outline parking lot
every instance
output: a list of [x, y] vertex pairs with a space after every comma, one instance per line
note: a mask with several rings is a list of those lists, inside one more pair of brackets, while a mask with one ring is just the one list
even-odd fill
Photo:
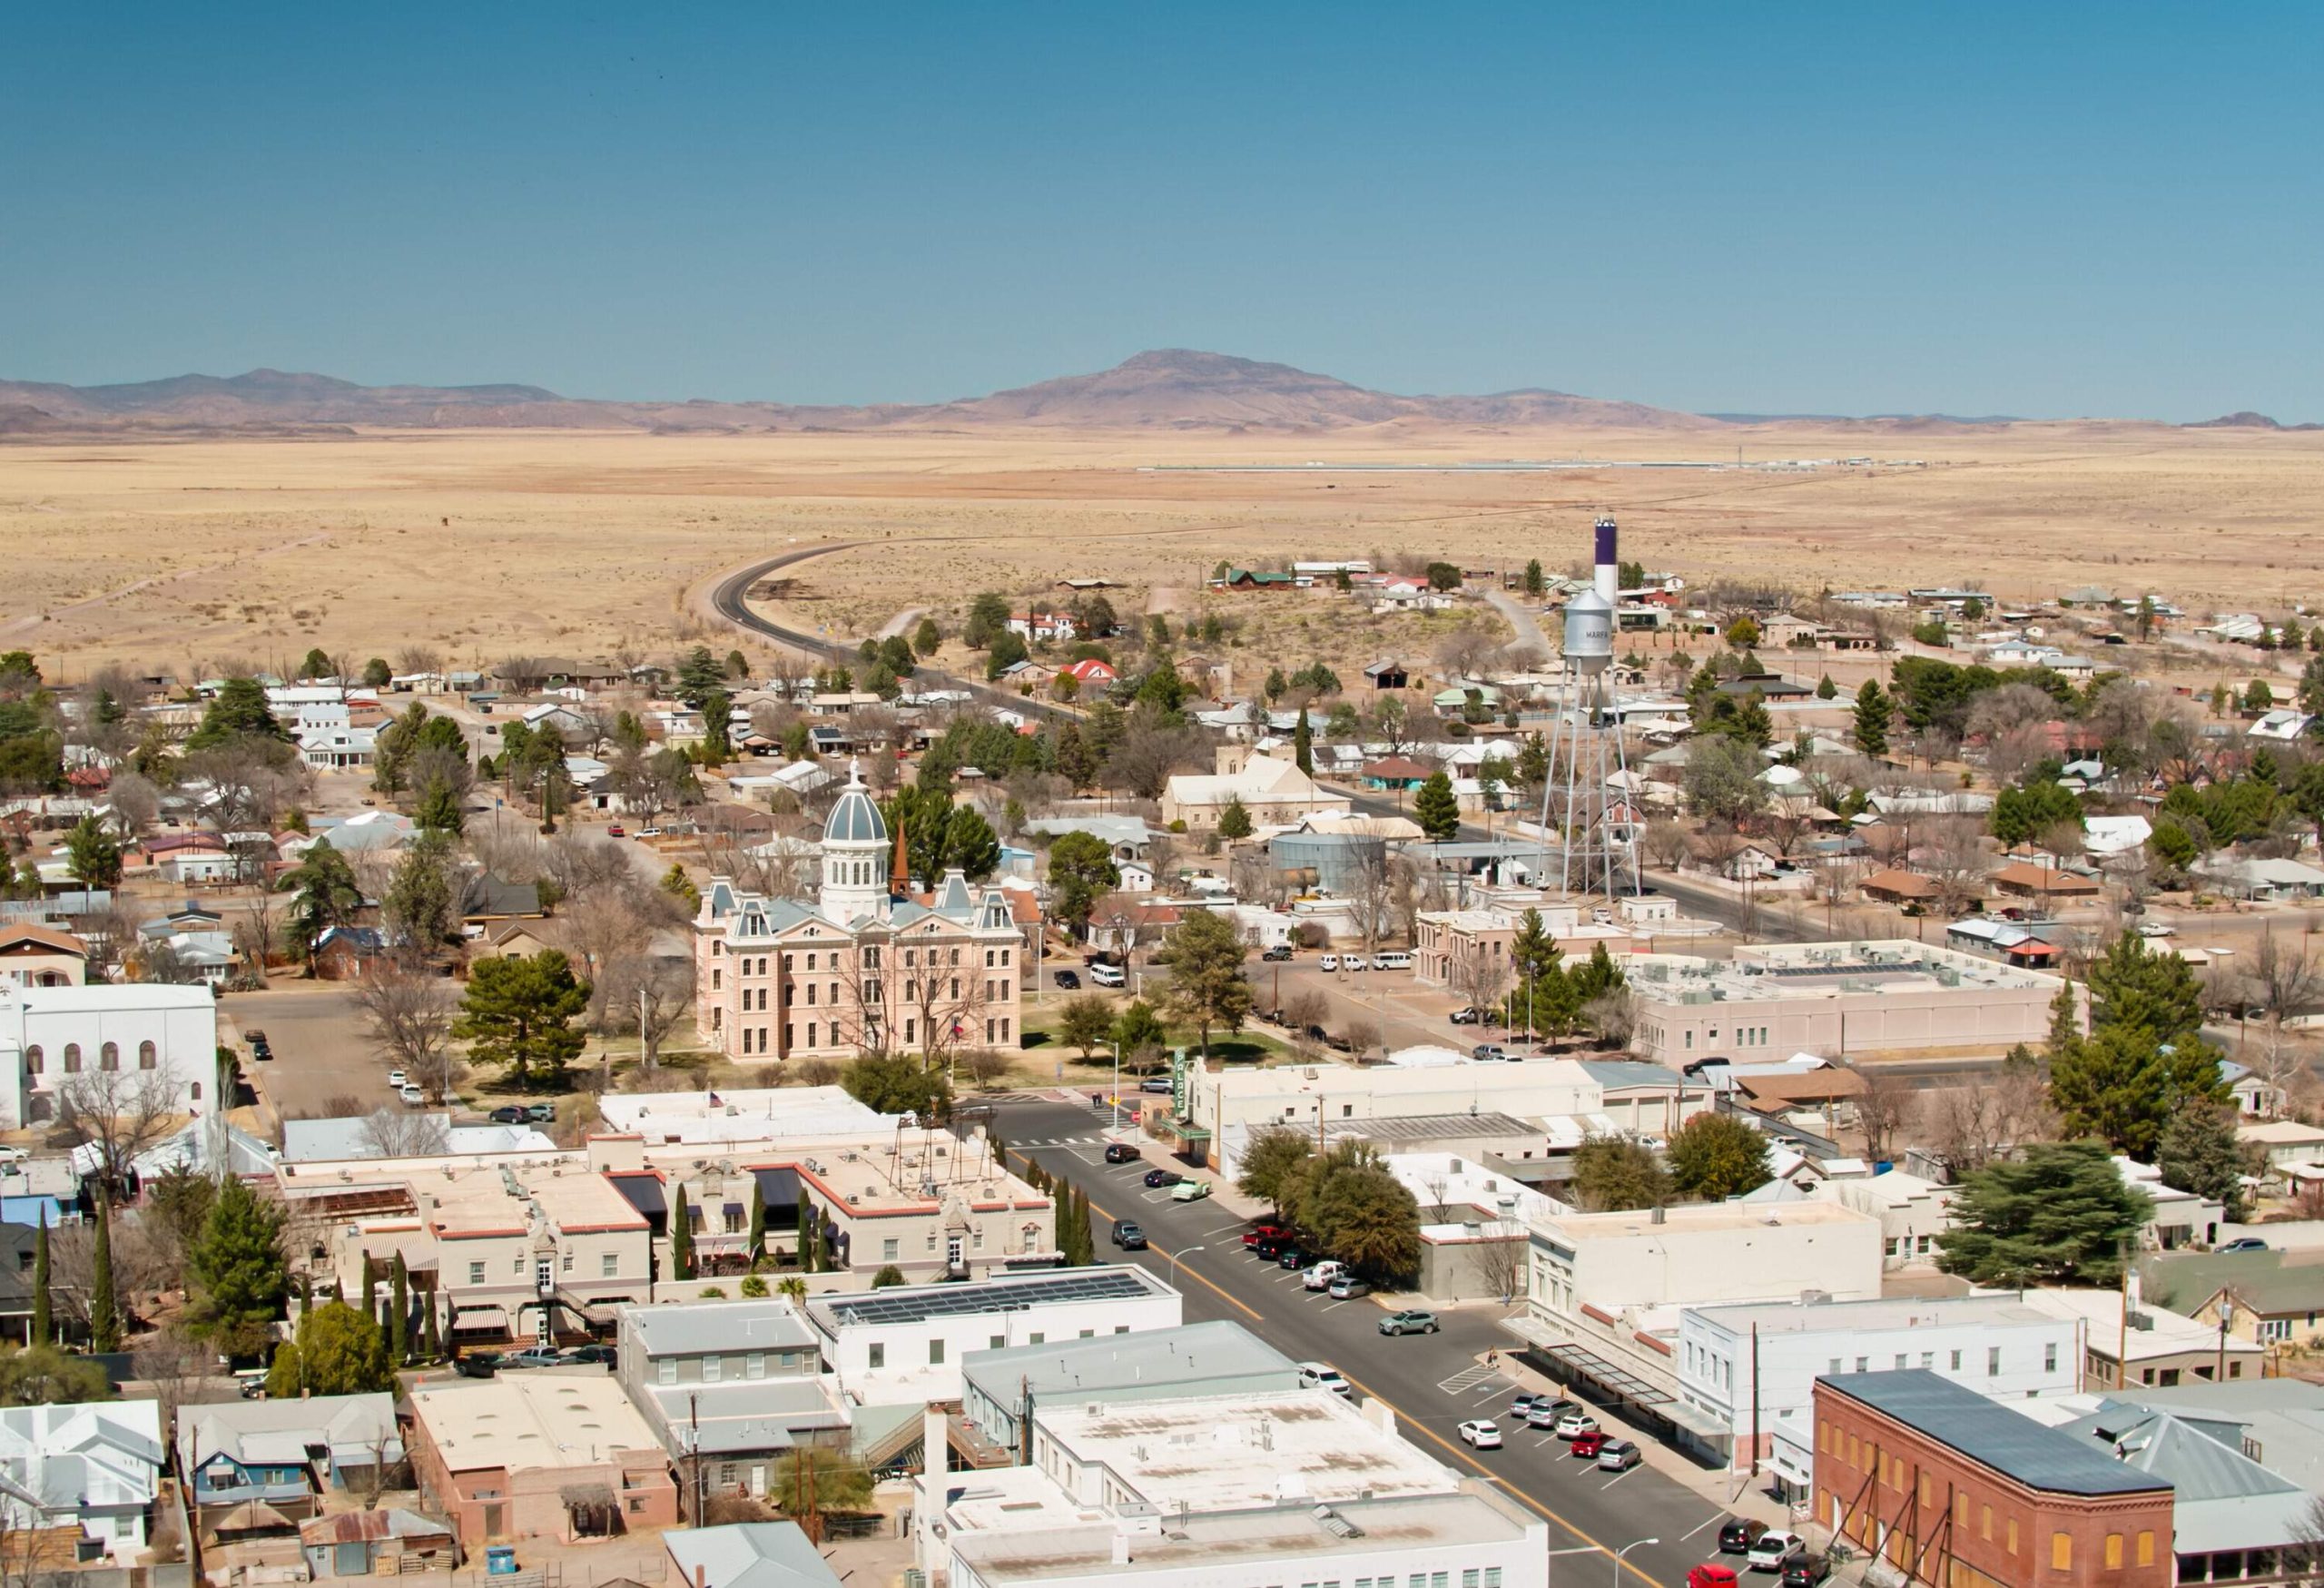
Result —
[[368, 1107], [397, 1100], [385, 1083], [389, 1066], [366, 1034], [364, 1020], [347, 985], [327, 982], [278, 981], [266, 992], [228, 993], [220, 998], [221, 1041], [241, 1046], [239, 1039], [251, 1029], [264, 1031], [274, 1058], [264, 1063], [249, 1061], [245, 1046], [244, 1074], [282, 1118], [320, 1117], [332, 1111], [326, 1106], [333, 1097], [352, 1097]]

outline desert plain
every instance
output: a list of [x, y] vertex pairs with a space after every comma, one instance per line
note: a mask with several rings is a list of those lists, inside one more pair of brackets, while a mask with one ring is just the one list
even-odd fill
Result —
[[[2092, 586], [2163, 596], [2189, 609], [2280, 612], [2323, 597], [2324, 433], [2067, 422], [1975, 426], [1804, 423], [1650, 431], [1361, 427], [1301, 435], [1193, 430], [694, 434], [513, 429], [387, 431], [295, 438], [108, 438], [0, 445], [0, 645], [34, 648], [55, 679], [117, 660], [198, 677], [228, 658], [287, 671], [312, 646], [359, 658], [426, 645], [454, 665], [486, 665], [510, 654], [655, 654], [708, 634], [698, 591], [719, 573], [800, 545], [849, 543], [801, 568], [785, 608], [840, 638], [871, 634], [905, 610], [957, 611], [980, 588], [1029, 595], [1068, 577], [1116, 580], [1118, 609], [1193, 608], [1215, 564], [1423, 553], [1476, 567], [1577, 566], [1598, 512], [1619, 516], [1625, 556], [1702, 583], [1730, 577], [1819, 590], [1973, 583], [2008, 601]], [[1341, 622], [1320, 598], [1229, 597], [1258, 629]], [[1497, 460], [1565, 460], [1581, 465], [1542, 471], [1462, 468]]]

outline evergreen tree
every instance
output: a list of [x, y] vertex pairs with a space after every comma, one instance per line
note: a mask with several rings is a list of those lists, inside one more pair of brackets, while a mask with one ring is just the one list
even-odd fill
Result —
[[1853, 737], [1857, 751], [1869, 757], [1883, 757], [1888, 751], [1889, 723], [1894, 710], [1893, 704], [1876, 678], [1867, 678], [1857, 692], [1854, 720]]
[[1414, 795], [1413, 814], [1424, 835], [1433, 842], [1447, 842], [1457, 836], [1460, 825], [1460, 814], [1457, 797], [1447, 774], [1440, 769], [1423, 782]]
[[33, 1278], [33, 1308], [30, 1344], [36, 1346], [52, 1344], [54, 1335], [51, 1295], [51, 1257], [47, 1218], [44, 1213], [36, 1231]]
[[84, 816], [67, 834], [66, 846], [70, 875], [84, 889], [109, 890], [118, 886], [123, 867], [121, 843], [94, 814]]
[[423, 1293], [422, 1301], [425, 1321], [425, 1353], [429, 1361], [441, 1361], [445, 1356], [438, 1311], [433, 1292]]
[[1570, 1184], [1573, 1196], [1587, 1211], [1623, 1211], [1652, 1208], [1667, 1203], [1670, 1195], [1669, 1179], [1651, 1147], [1633, 1136], [1590, 1136], [1575, 1150]]
[[693, 1245], [688, 1200], [684, 1186], [681, 1183], [670, 1205], [670, 1248], [674, 1279], [685, 1280], [694, 1278]]
[[2248, 1198], [2243, 1179], [2265, 1169], [2257, 1153], [2238, 1138], [2230, 1111], [2197, 1106], [2176, 1110], [2162, 1131], [2153, 1159], [2164, 1185], [2222, 1203], [2230, 1220], [2240, 1220], [2247, 1210]]
[[1528, 560], [1523, 574], [1523, 590], [1528, 597], [1541, 597], [1545, 592], [1545, 579], [1542, 567], [1539, 557]]
[[1827, 673], [1820, 678], [1816, 692], [1817, 697], [1821, 700], [1830, 700], [1836, 698], [1837, 694], [1837, 686]]
[[702, 708], [704, 730], [700, 756], [705, 765], [721, 766], [734, 758], [731, 728], [732, 697], [722, 690], [714, 690], [705, 697]]
[[111, 1353], [120, 1349], [122, 1323], [116, 1295], [111, 1249], [109, 1194], [101, 1190], [98, 1198], [93, 1254], [93, 1277], [90, 1305], [90, 1348], [94, 1353]]
[[697, 711], [703, 710], [710, 695], [722, 690], [724, 675], [716, 659], [706, 646], [697, 646], [680, 662], [675, 683], [675, 693], [687, 706]]
[[302, 1396], [384, 1393], [395, 1388], [395, 1365], [386, 1333], [375, 1317], [343, 1302], [330, 1300], [303, 1315], [291, 1339], [277, 1350], [266, 1382], [269, 1399], [297, 1399]]
[[1288, 682], [1280, 666], [1272, 666], [1262, 686], [1262, 696], [1271, 704], [1281, 696], [1289, 687]]
[[2050, 1022], [2046, 1042], [2046, 1053], [2053, 1060], [2071, 1049], [2083, 1035], [2080, 1003], [2071, 979], [2064, 980], [2050, 1003]]
[[270, 1326], [281, 1313], [289, 1287], [281, 1236], [284, 1217], [279, 1208], [261, 1200], [239, 1177], [229, 1175], [222, 1181], [199, 1238], [188, 1254], [189, 1327], [200, 1337], [213, 1340], [226, 1354], [249, 1354], [258, 1349]]
[[1979, 1285], [1999, 1287], [2045, 1285], [2113, 1286], [2120, 1277], [2124, 1250], [2150, 1211], [2149, 1198], [2125, 1184], [2103, 1145], [2077, 1142], [2031, 1145], [2016, 1159], [1998, 1160], [1965, 1177], [1954, 1206], [1955, 1227], [1940, 1237], [1939, 1267]]
[[314, 680], [334, 676], [334, 669], [329, 655], [320, 646], [314, 646], [307, 653], [300, 667], [299, 676], [304, 680]]
[[452, 1035], [469, 1041], [471, 1060], [503, 1066], [519, 1085], [554, 1083], [586, 1045], [586, 1036], [568, 1023], [588, 1007], [590, 984], [576, 981], [565, 953], [551, 948], [533, 956], [487, 959], [475, 965]]
[[803, 1271], [806, 1271], [808, 1256], [806, 1237], [810, 1227], [813, 1209], [807, 1191], [803, 1187], [797, 1192], [794, 1223], [799, 1266]]
[[351, 923], [363, 902], [360, 888], [345, 857], [325, 839], [313, 843], [300, 866], [284, 877], [284, 885], [296, 892], [289, 915], [290, 927], [311, 969], [320, 940], [332, 928]]
[[228, 678], [206, 707], [201, 723], [184, 743], [188, 751], [209, 749], [244, 736], [270, 740], [287, 745], [291, 736], [271, 713], [263, 686], [250, 677]]
[[912, 636], [912, 648], [918, 656], [924, 659], [934, 656], [940, 648], [942, 641], [941, 631], [933, 617], [922, 616]]
[[1221, 838], [1232, 842], [1250, 837], [1254, 830], [1254, 824], [1248, 812], [1237, 795], [1231, 797], [1221, 812], [1217, 830]]
[[1768, 1165], [1767, 1139], [1760, 1132], [1732, 1115], [1705, 1111], [1686, 1121], [1669, 1139], [1668, 1156], [1671, 1183], [1680, 1194], [1709, 1201], [1724, 1201], [1754, 1189], [1773, 1178]]
[[1239, 1159], [1240, 1170], [1236, 1186], [1243, 1194], [1269, 1203], [1280, 1216], [1283, 1210], [1283, 1196], [1287, 1182], [1312, 1154], [1313, 1149], [1307, 1132], [1285, 1126], [1267, 1126], [1251, 1135]]
[[1170, 970], [1170, 980], [1165, 1001], [1177, 1018], [1198, 1028], [1206, 1059], [1212, 1030], [1238, 1031], [1253, 1006], [1253, 987], [1243, 972], [1247, 950], [1233, 922], [1225, 915], [1206, 910], [1189, 911], [1169, 932], [1154, 960]]
[[409, 1284], [407, 1265], [399, 1248], [393, 1257], [391, 1269], [391, 1311], [388, 1340], [391, 1361], [399, 1366], [410, 1361], [409, 1322]]
[[438, 832], [422, 832], [398, 864], [380, 903], [381, 922], [389, 942], [426, 953], [437, 950], [457, 934], [458, 918], [452, 886], [452, 859], [448, 840]]
[[449, 778], [439, 775], [428, 779], [415, 811], [414, 821], [422, 833], [458, 834], [464, 829], [465, 814], [461, 797]]
[[1314, 770], [1312, 732], [1306, 709], [1303, 706], [1298, 715], [1294, 735], [1294, 757], [1295, 765], [1301, 773], [1312, 777]]
[[763, 1187], [753, 1175], [749, 1206], [748, 1248], [749, 1256], [754, 1264], [763, 1258], [765, 1245], [766, 1213]]

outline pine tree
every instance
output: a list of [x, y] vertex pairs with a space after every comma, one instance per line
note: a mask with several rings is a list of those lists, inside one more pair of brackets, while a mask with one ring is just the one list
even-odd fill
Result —
[[1876, 678], [1867, 678], [1857, 693], [1855, 713], [1853, 735], [1856, 749], [1866, 756], [1879, 757], [1887, 754], [1889, 725], [1893, 711], [1893, 704]]
[[2072, 1049], [2083, 1037], [2081, 1011], [2073, 981], [2069, 979], [2063, 981], [2050, 1005], [2050, 1022], [2046, 1045], [2047, 1054], [2053, 1060]]
[[50, 1239], [45, 1214], [36, 1231], [33, 1281], [33, 1311], [31, 1344], [40, 1346], [50, 1344], [53, 1337], [52, 1305], [50, 1296], [51, 1274]]
[[2112, 1286], [2119, 1276], [2124, 1246], [2152, 1210], [2148, 1197], [2126, 1185], [2102, 1146], [2087, 1142], [2030, 1145], [2017, 1159], [2000, 1160], [1965, 1178], [1955, 1204], [1955, 1227], [1940, 1237], [1939, 1268], [1984, 1286], [2070, 1285]]
[[240, 1177], [227, 1176], [188, 1255], [189, 1324], [199, 1336], [213, 1340], [222, 1350], [241, 1355], [257, 1349], [270, 1325], [280, 1317], [290, 1287], [281, 1241], [283, 1218], [279, 1208], [260, 1200]]
[[93, 1254], [93, 1279], [90, 1306], [91, 1322], [91, 1350], [99, 1354], [118, 1351], [121, 1342], [121, 1320], [116, 1296], [111, 1248], [109, 1194], [100, 1191]]
[[1246, 808], [1237, 796], [1230, 796], [1228, 803], [1221, 811], [1217, 830], [1221, 838], [1232, 842], [1250, 837], [1254, 830], [1253, 822]]
[[693, 1278], [693, 1246], [685, 1187], [680, 1185], [670, 1208], [670, 1240], [673, 1277], [680, 1281]]
[[1413, 814], [1427, 838], [1433, 842], [1446, 842], [1457, 836], [1460, 824], [1458, 800], [1448, 775], [1440, 769], [1423, 782], [1414, 795]]
[[408, 1268], [402, 1253], [399, 1248], [393, 1257], [391, 1270], [391, 1300], [392, 1309], [388, 1335], [391, 1357], [399, 1366], [410, 1361], [409, 1320], [409, 1288]]
[[1313, 758], [1312, 732], [1306, 710], [1303, 705], [1298, 716], [1294, 735], [1294, 756], [1296, 766], [1302, 774], [1312, 777], [1314, 769]]

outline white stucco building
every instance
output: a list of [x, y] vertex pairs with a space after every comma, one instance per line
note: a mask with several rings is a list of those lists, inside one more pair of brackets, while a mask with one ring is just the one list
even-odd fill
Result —
[[45, 1405], [0, 1409], [0, 1513], [12, 1529], [42, 1530], [77, 1526], [83, 1538], [100, 1545], [116, 1566], [134, 1565], [148, 1545], [148, 1516], [165, 1460], [158, 1401], [149, 1398], [72, 1405]]
[[96, 984], [30, 988], [0, 981], [0, 1129], [22, 1129], [55, 1118], [59, 1092], [72, 1086], [118, 1088], [117, 1097], [148, 1086], [167, 1088], [172, 1112], [202, 1115], [215, 1100], [217, 1033], [214, 995], [207, 985]]

